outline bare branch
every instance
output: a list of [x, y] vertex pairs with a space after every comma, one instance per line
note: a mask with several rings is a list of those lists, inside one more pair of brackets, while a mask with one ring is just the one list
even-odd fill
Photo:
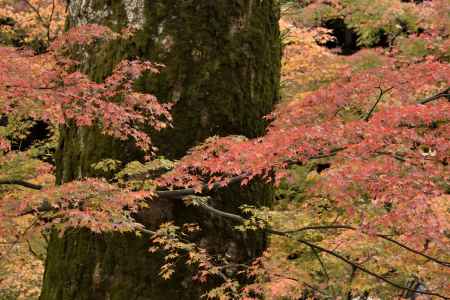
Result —
[[417, 102], [420, 104], [426, 104], [433, 101], [441, 98], [444, 97], [448, 99], [450, 102], [450, 87], [449, 87], [444, 90], [432, 96], [422, 99]]
[[17, 185], [32, 189], [37, 190], [41, 190], [43, 187], [40, 185], [35, 184], [22, 180], [16, 180], [13, 179], [9, 180], [0, 180], [0, 185]]

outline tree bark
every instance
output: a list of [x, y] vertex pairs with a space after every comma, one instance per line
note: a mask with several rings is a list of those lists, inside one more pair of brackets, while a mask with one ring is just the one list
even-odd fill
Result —
[[[95, 80], [103, 80], [120, 60], [140, 57], [164, 65], [161, 74], [144, 76], [136, 84], [137, 89], [155, 94], [160, 101], [176, 102], [173, 109], [174, 127], [151, 135], [162, 156], [179, 159], [192, 146], [210, 136], [235, 134], [253, 137], [263, 134], [266, 123], [262, 119], [279, 99], [280, 48], [278, 22], [279, 9], [276, 0], [99, 0], [70, 0], [69, 5], [68, 27], [89, 23], [101, 23], [117, 31], [130, 25], [138, 29], [134, 38], [105, 44], [85, 53], [84, 70]], [[150, 245], [148, 237], [114, 233], [98, 235], [87, 231], [74, 229], [61, 238], [53, 233], [49, 245], [41, 300], [68, 299], [199, 299], [205, 288], [191, 282], [191, 270], [181, 265], [171, 280], [161, 280], [158, 275], [162, 263], [161, 254], [150, 254], [147, 250]], [[210, 215], [206, 212], [184, 206], [180, 201], [160, 200], [139, 218], [149, 227], [154, 229], [163, 222], [172, 220], [179, 224], [190, 222], [199, 222], [203, 233], [197, 238], [211, 253], [230, 255], [233, 262], [246, 262], [260, 254], [265, 246], [265, 237], [261, 234], [238, 234], [229, 222]], [[118, 141], [102, 135], [97, 128], [78, 128], [67, 126], [60, 130], [60, 141], [56, 156], [58, 184], [90, 176], [98, 176], [91, 166], [102, 159], [111, 158], [126, 162], [142, 158], [142, 153], [127, 142]], [[256, 183], [242, 191], [238, 184], [214, 195], [214, 206], [232, 212], [239, 212], [238, 207], [243, 204], [261, 205], [270, 203], [272, 194], [270, 186]]]

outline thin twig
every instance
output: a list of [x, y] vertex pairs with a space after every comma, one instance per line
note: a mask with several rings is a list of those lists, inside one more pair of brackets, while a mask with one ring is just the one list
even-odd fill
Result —
[[302, 239], [294, 239], [303, 244], [316, 249], [320, 251], [328, 254], [334, 257], [363, 272], [375, 278], [401, 290], [413, 292], [417, 294], [427, 295], [434, 296], [444, 299], [450, 299], [449, 297], [440, 294], [435, 292], [427, 291], [420, 291], [416, 290], [403, 286], [388, 279], [354, 262], [353, 262], [342, 255], [336, 252], [332, 251], [310, 242]]
[[38, 220], [38, 218], [35, 218], [30, 224], [30, 225], [26, 227], [24, 231], [12, 242], [11, 241], [11, 246], [2, 254], [0, 256], [0, 260], [5, 257], [8, 256], [15, 246], [22, 242], [21, 241], [21, 240], [28, 232], [30, 230], [34, 227]]
[[348, 285], [348, 287], [347, 300], [351, 300], [353, 298], [352, 293], [352, 292], [351, 288], [357, 271], [358, 270], [354, 267], [352, 267], [352, 269], [349, 280]]
[[45, 29], [46, 31], [47, 43], [49, 44], [51, 41], [51, 35], [50, 37], [51, 31], [51, 24], [53, 17], [55, 9], [56, 3], [55, 5], [55, 0], [52, 1], [52, 6], [51, 13], [48, 20], [45, 20], [43, 16], [41, 14], [39, 10], [40, 9], [36, 7], [28, 0], [24, 0], [25, 4], [32, 9], [35, 13], [39, 21]]
[[401, 162], [406, 162], [406, 159], [403, 157], [394, 153], [389, 152], [385, 151], [378, 151], [374, 153], [381, 155], [386, 155], [391, 156], [397, 160]]
[[[436, 263], [446, 267], [450, 267], [450, 262], [440, 260], [436, 258], [430, 256], [424, 253], [414, 249], [387, 236], [382, 234], [374, 234], [374, 236], [378, 237], [387, 241], [391, 242], [404, 249], [415, 254], [423, 257]], [[311, 230], [317, 230], [340, 229], [346, 229], [350, 230], [357, 231], [358, 229], [349, 225], [318, 225], [316, 226], [308, 226], [293, 230], [283, 231], [283, 233], [287, 234], [291, 234]]]
[[283, 233], [288, 234], [298, 233], [303, 231], [314, 230], [333, 229], [348, 229], [355, 230], [357, 229], [353, 227], [348, 225], [333, 224], [331, 225], [314, 225], [302, 227], [297, 229], [282, 231]]
[[406, 250], [428, 259], [434, 262], [447, 267], [450, 267], [450, 262], [442, 261], [433, 257], [430, 256], [424, 253], [409, 247], [385, 235], [384, 235], [379, 234], [375, 235], [385, 240], [393, 243]]
[[52, 0], [52, 6], [51, 13], [48, 20], [47, 27], [47, 41], [50, 45], [51, 39], [51, 25], [52, 23], [55, 10], [55, 6], [56, 6], [55, 0]]
[[42, 25], [46, 26], [46, 23], [44, 19], [40, 13], [39, 9], [34, 6], [30, 1], [26, 0], [24, 0], [25, 4], [31, 8], [36, 14], [37, 18], [38, 18], [39, 22], [41, 22]]
[[311, 248], [312, 251], [314, 255], [318, 261], [324, 274], [327, 281], [327, 286], [328, 286], [331, 288], [333, 297], [336, 297], [336, 293], [334, 287], [329, 285], [330, 277], [329, 277], [327, 269], [320, 255], [316, 249], [315, 248]]
[[367, 122], [368, 121], [369, 121], [374, 111], [379, 103], [382, 99], [384, 95], [393, 89], [395, 87], [391, 87], [385, 90], [384, 90], [380, 87], [377, 88], [381, 91], [380, 92], [379, 95], [376, 101], [371, 108], [367, 114], [364, 118], [363, 120]]
[[[447, 297], [435, 292], [427, 291], [419, 291], [408, 288], [398, 284], [378, 274], [373, 272], [358, 264], [346, 258], [337, 252], [333, 251], [299, 238], [292, 237], [290, 233], [269, 228], [263, 229], [268, 233], [289, 238], [322, 252], [326, 253], [339, 259], [355, 268], [392, 286], [402, 290], [409, 291], [419, 294], [435, 296], [444, 299], [450, 299]], [[248, 220], [241, 216], [221, 211], [204, 203], [200, 203], [200, 206], [217, 215], [235, 220], [241, 223]], [[310, 226], [297, 230], [297, 232], [303, 230], [337, 228], [337, 226], [348, 229], [356, 230], [356, 228], [345, 225], [326, 225], [324, 226]], [[396, 241], [396, 244], [410, 251], [410, 248]], [[381, 238], [391, 241], [391, 239], [383, 235], [375, 235]], [[412, 252], [429, 258], [431, 258], [416, 250]], [[432, 261], [443, 263], [440, 261], [433, 258]], [[450, 266], [445, 261], [443, 265]]]
[[450, 87], [449, 87], [444, 90], [432, 96], [422, 99], [417, 102], [420, 104], [426, 104], [432, 101], [439, 99], [443, 97], [449, 98], [450, 96]]

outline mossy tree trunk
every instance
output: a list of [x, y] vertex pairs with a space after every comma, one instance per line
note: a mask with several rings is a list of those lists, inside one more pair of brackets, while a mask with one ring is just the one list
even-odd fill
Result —
[[[68, 23], [70, 27], [88, 23], [102, 23], [117, 31], [131, 25], [139, 30], [132, 40], [122, 40], [99, 46], [93, 51], [86, 53], [84, 69], [94, 80], [102, 80], [120, 60], [139, 57], [165, 65], [160, 75], [145, 76], [135, 83], [138, 89], [152, 93], [161, 101], [176, 102], [173, 109], [174, 127], [151, 135], [162, 156], [179, 159], [192, 146], [213, 135], [237, 134], [252, 137], [262, 134], [266, 124], [261, 118], [271, 110], [278, 99], [280, 60], [280, 49], [278, 23], [278, 6], [276, 0], [86, 0], [70, 0]], [[139, 238], [133, 235], [110, 234], [98, 235], [85, 231], [73, 230], [60, 239], [56, 234], [50, 240], [41, 300], [72, 299], [198, 299], [203, 289], [191, 283], [191, 273], [181, 266], [172, 279], [167, 282], [158, 277], [161, 255], [148, 253], [149, 241], [147, 236]], [[203, 228], [200, 240], [211, 252], [231, 255], [235, 262], [245, 262], [261, 253], [265, 246], [265, 237], [261, 234], [237, 234], [226, 221], [197, 210], [185, 207], [181, 202], [160, 200], [150, 213], [141, 215], [147, 226], [154, 228], [164, 221], [173, 220], [177, 223], [198, 222]], [[61, 129], [60, 145], [56, 155], [58, 183], [96, 175], [91, 165], [105, 158], [119, 159], [125, 162], [141, 158], [142, 154], [131, 145], [102, 135], [94, 128], [77, 128], [68, 126]], [[243, 203], [262, 205], [271, 198], [271, 187], [255, 184], [242, 192], [237, 185], [221, 192], [214, 197], [214, 206], [236, 212]]]

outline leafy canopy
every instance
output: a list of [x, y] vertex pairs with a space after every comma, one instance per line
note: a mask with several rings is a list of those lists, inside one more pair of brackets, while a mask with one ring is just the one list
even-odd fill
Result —
[[[267, 118], [272, 121], [264, 136], [253, 139], [241, 137], [212, 137], [194, 148], [178, 162], [169, 162], [156, 156], [146, 127], [162, 130], [170, 124], [170, 105], [159, 103], [153, 95], [134, 92], [133, 83], [144, 71], [156, 75], [162, 66], [141, 60], [121, 62], [104, 82], [97, 84], [75, 69], [79, 62], [66, 56], [71, 47], [127, 37], [131, 32], [117, 33], [99, 25], [87, 25], [73, 29], [54, 40], [45, 53], [37, 55], [32, 51], [4, 46], [0, 47], [0, 110], [8, 119], [8, 124], [1, 132], [2, 165], [0, 183], [20, 185], [20, 190], [7, 184], [2, 192], [0, 216], [0, 232], [7, 234], [13, 229], [10, 222], [18, 215], [37, 215], [40, 228], [56, 227], [63, 232], [69, 228], [85, 227], [95, 232], [122, 231], [153, 234], [153, 251], [165, 249], [167, 256], [160, 275], [170, 278], [180, 256], [187, 256], [187, 262], [199, 269], [194, 279], [203, 282], [218, 278], [224, 284], [208, 293], [209, 298], [249, 298], [259, 294], [275, 299], [282, 297], [313, 297], [332, 298], [369, 293], [382, 298], [419, 293], [444, 298], [449, 296], [450, 195], [450, 120], [448, 47], [449, 19], [444, 13], [447, 1], [426, 1], [417, 4], [398, 1], [358, 1], [309, 1], [298, 8], [307, 26], [295, 26], [296, 15], [284, 19], [281, 24], [287, 31], [283, 77], [287, 86], [286, 99]], [[115, 173], [110, 182], [100, 178], [90, 178], [54, 187], [51, 166], [33, 158], [30, 151], [19, 153], [11, 147], [11, 141], [23, 138], [12, 134], [15, 120], [20, 124], [29, 120], [40, 120], [50, 124], [100, 128], [104, 134], [123, 140], [131, 139], [149, 155], [149, 162], [133, 162], [123, 167], [121, 162], [107, 159], [94, 166], [106, 174]], [[263, 230], [274, 236], [266, 255], [249, 265], [230, 267], [225, 258], [215, 257], [185, 237], [199, 229], [193, 223], [182, 227], [164, 223], [157, 232], [151, 232], [135, 219], [135, 211], [152, 205], [152, 198], [184, 198], [186, 204], [239, 222], [238, 230]], [[208, 205], [207, 194], [238, 181], [243, 188], [254, 179], [272, 182], [278, 189], [279, 205], [273, 209], [242, 207], [247, 218], [218, 210]], [[333, 39], [333, 31], [322, 27], [335, 18], [343, 19], [346, 25], [357, 33], [359, 47], [376, 47], [383, 38], [389, 40], [384, 49], [364, 49], [351, 56], [340, 56], [320, 46]], [[254, 279], [254, 284], [244, 286], [231, 275], [239, 271]], [[420, 291], [413, 287], [418, 283], [425, 287]], [[23, 191], [27, 186], [37, 191]]]

